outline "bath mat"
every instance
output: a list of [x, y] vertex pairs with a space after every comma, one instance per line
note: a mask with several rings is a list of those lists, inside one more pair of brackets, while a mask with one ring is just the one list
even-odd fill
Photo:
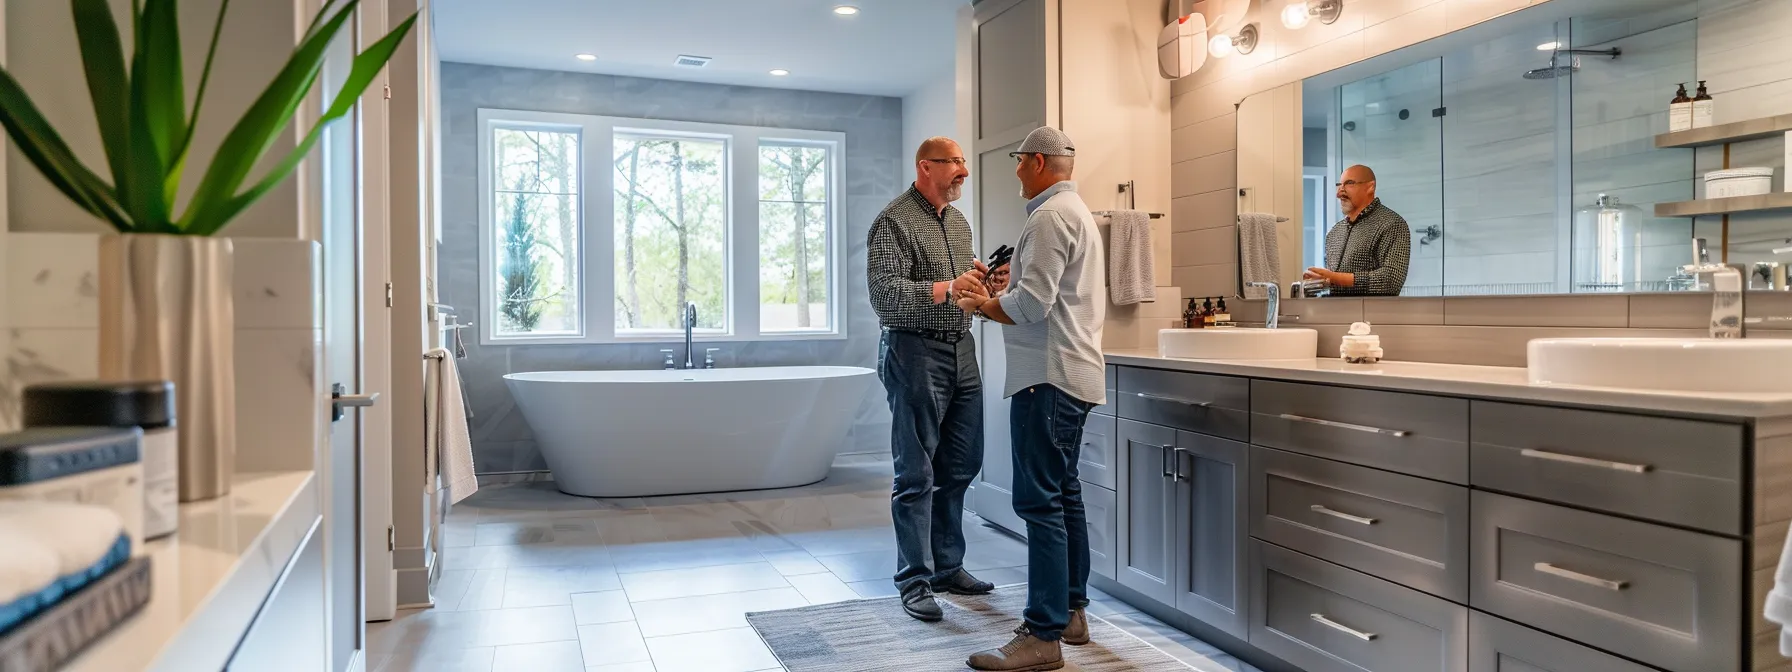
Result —
[[[842, 602], [780, 611], [749, 613], [746, 618], [789, 672], [924, 672], [968, 670], [964, 662], [971, 653], [1007, 643], [1025, 605], [1025, 584], [1005, 586], [986, 596], [939, 595], [947, 617], [940, 623], [923, 623], [904, 614], [897, 597]], [[1108, 672], [1185, 672], [1194, 668], [1091, 614], [1089, 620], [1092, 642], [1082, 647], [1064, 646], [1067, 671]]]

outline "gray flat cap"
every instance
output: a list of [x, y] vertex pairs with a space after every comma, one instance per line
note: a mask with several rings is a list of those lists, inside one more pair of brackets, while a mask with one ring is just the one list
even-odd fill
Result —
[[1070, 138], [1064, 132], [1049, 126], [1042, 126], [1029, 133], [1015, 152], [1010, 155], [1039, 154], [1050, 156], [1062, 156], [1073, 157], [1077, 154]]

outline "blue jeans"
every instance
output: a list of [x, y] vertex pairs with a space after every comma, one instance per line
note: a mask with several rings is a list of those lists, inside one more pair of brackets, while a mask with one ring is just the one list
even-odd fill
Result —
[[1012, 396], [1010, 416], [1014, 468], [1013, 501], [1014, 511], [1026, 522], [1028, 550], [1028, 598], [1022, 618], [1035, 636], [1048, 641], [1057, 640], [1069, 623], [1071, 609], [1088, 605], [1087, 590], [1091, 562], [1085, 510], [1078, 470], [1082, 432], [1092, 404], [1071, 396], [1050, 385], [1035, 385]]
[[983, 458], [982, 388], [974, 341], [968, 335], [954, 344], [910, 333], [885, 331], [880, 347], [879, 374], [887, 392], [892, 418], [892, 450], [895, 471], [891, 507], [898, 548], [896, 586], [905, 592], [918, 584], [942, 581], [961, 569], [967, 545], [963, 533], [963, 508], [967, 489], [981, 469]]

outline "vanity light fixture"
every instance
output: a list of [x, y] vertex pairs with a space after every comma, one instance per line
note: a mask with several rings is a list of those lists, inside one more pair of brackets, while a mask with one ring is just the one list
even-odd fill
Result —
[[1213, 57], [1223, 59], [1234, 53], [1243, 54], [1251, 54], [1257, 46], [1259, 35], [1256, 23], [1250, 23], [1241, 28], [1236, 36], [1230, 36], [1223, 34], [1214, 36], [1209, 43], [1209, 52]]
[[789, 70], [781, 69], [773, 69], [769, 71], [769, 75], [780, 77], [786, 76], [790, 74]]
[[842, 5], [841, 6], [837, 6], [832, 10], [835, 14], [843, 16], [850, 16], [858, 14], [861, 11], [856, 6]]
[[1337, 21], [1343, 9], [1343, 0], [1293, 0], [1281, 11], [1281, 20], [1284, 26], [1290, 29], [1299, 29], [1304, 27], [1313, 19], [1317, 18], [1322, 24], [1329, 25]]
[[598, 59], [597, 55], [586, 53], [575, 54], [575, 58], [581, 61], [594, 61]]
[[1561, 46], [1560, 42], [1554, 41], [1539, 44], [1536, 48], [1537, 51], [1554, 51]]

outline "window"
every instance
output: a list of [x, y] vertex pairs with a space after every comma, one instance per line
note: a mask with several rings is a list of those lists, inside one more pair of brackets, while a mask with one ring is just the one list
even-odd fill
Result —
[[482, 338], [483, 342], [584, 343], [682, 340], [684, 305], [696, 304], [695, 338], [709, 341], [844, 338], [840, 304], [842, 245], [838, 233], [844, 135], [835, 133], [499, 110], [480, 110]]

